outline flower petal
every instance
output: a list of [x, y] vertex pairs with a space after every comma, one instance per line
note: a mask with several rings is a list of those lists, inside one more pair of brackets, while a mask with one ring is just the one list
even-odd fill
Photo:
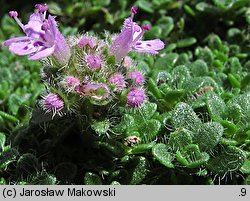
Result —
[[31, 38], [26, 36], [20, 36], [22, 37], [17, 37], [9, 39], [3, 42], [3, 45], [8, 47], [9, 46], [13, 43], [20, 42], [26, 42], [31, 40]]
[[[141, 34], [142, 30], [142, 29], [138, 24], [134, 22], [133, 25], [133, 41]], [[140, 40], [142, 37], [142, 36], [138, 39]]]
[[27, 55], [37, 51], [37, 47], [34, 46], [32, 41], [27, 41], [25, 42], [15, 42], [11, 43], [9, 47], [9, 51], [10, 51], [15, 54], [18, 55]]
[[43, 22], [39, 13], [33, 13], [30, 17], [29, 21], [24, 27], [24, 32], [25, 32], [27, 36], [38, 39], [41, 37], [39, 36], [44, 34], [44, 31], [41, 29]]
[[160, 39], [153, 39], [155, 40], [140, 41], [136, 42], [136, 44], [131, 48], [135, 51], [140, 52], [145, 52], [153, 54], [157, 54], [159, 49], [160, 50], [163, 49], [165, 45]]
[[110, 48], [110, 52], [111, 54], [116, 56], [116, 61], [119, 62], [122, 58], [126, 56], [131, 49], [131, 45], [133, 40], [133, 27], [134, 21], [133, 23], [132, 18], [127, 18], [124, 23], [123, 27], [120, 34], [112, 41], [112, 44]]
[[28, 57], [29, 60], [38, 60], [43, 58], [46, 57], [50, 56], [52, 53], [53, 55], [53, 53], [55, 49], [55, 44], [54, 46], [47, 48], [48, 47], [43, 47], [39, 50], [33, 54]]
[[68, 61], [70, 57], [70, 49], [65, 39], [58, 29], [55, 19], [53, 16], [49, 15], [48, 17], [48, 21], [51, 31], [51, 32], [49, 35], [46, 31], [46, 39], [50, 45], [50, 46], [55, 45], [55, 48], [53, 54], [56, 58], [59, 63], [63, 65], [65, 65]]

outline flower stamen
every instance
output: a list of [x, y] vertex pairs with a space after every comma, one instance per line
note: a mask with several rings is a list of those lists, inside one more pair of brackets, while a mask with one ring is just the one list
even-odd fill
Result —
[[135, 14], [137, 13], [138, 7], [137, 6], [133, 6], [131, 9], [131, 18], [133, 19]]
[[17, 11], [10, 11], [9, 14], [10, 17], [14, 18], [14, 19], [21, 28], [24, 32], [24, 26], [18, 18], [18, 14]]

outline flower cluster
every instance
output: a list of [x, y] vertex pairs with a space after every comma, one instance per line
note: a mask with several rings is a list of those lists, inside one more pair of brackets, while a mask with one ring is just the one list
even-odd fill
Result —
[[[140, 27], [133, 19], [137, 11], [137, 7], [131, 7], [132, 16], [126, 19], [120, 34], [114, 38], [111, 44], [107, 41], [102, 40], [97, 37], [87, 34], [79, 36], [73, 36], [66, 40], [59, 31], [54, 17], [49, 14], [47, 18], [48, 5], [37, 4], [35, 7], [35, 12], [31, 15], [27, 24], [25, 26], [18, 18], [18, 14], [15, 10], [9, 12], [10, 17], [14, 18], [25, 34], [25, 36], [10, 39], [2, 43], [13, 53], [19, 55], [29, 55], [27, 59], [34, 60], [41, 60], [44, 65], [42, 70], [43, 80], [47, 88], [46, 92], [39, 101], [40, 105], [47, 113], [51, 113], [53, 118], [56, 114], [61, 115], [79, 108], [87, 101], [94, 105], [105, 105], [117, 101], [129, 107], [140, 107], [146, 101], [146, 95], [143, 88], [145, 80], [143, 73], [137, 70], [136, 66], [133, 61], [126, 55], [131, 51], [143, 52], [153, 54], [157, 54], [159, 50], [164, 49], [164, 43], [159, 39], [146, 41], [142, 41], [142, 37], [145, 32], [150, 29], [149, 25], [143, 25]], [[119, 98], [123, 99], [125, 93], [126, 101], [119, 101]]]

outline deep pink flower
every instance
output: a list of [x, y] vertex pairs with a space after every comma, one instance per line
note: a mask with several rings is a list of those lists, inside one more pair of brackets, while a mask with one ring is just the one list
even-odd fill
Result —
[[132, 80], [133, 81], [133, 85], [136, 86], [141, 85], [143, 84], [145, 80], [143, 74], [141, 72], [137, 71], [132, 71], [134, 72], [130, 72], [128, 75], [128, 78]]
[[46, 12], [48, 8], [47, 5], [42, 6], [41, 4], [37, 4], [36, 7], [37, 11], [30, 16], [29, 21], [26, 25], [23, 25], [17, 17], [18, 15], [16, 11], [10, 11], [9, 15], [14, 18], [23, 31], [27, 35], [20, 37], [12, 38], [4, 42], [3, 45], [7, 46], [12, 53], [19, 55], [29, 55], [28, 59], [33, 60], [38, 60], [51, 55], [55, 56], [55, 57], [61, 65], [65, 65], [68, 61], [70, 56], [70, 51], [69, 47], [64, 38], [61, 34], [57, 27], [55, 19], [50, 14], [46, 20]]
[[116, 73], [112, 75], [111, 76], [109, 79], [109, 83], [113, 84], [115, 87], [115, 91], [122, 91], [126, 86], [125, 80], [123, 75], [119, 73]]
[[50, 93], [47, 95], [42, 97], [42, 101], [41, 99], [40, 104], [44, 111], [45, 109], [46, 113], [48, 113], [52, 112], [53, 113], [53, 117], [57, 114], [59, 114], [61, 117], [62, 113], [60, 112], [64, 107], [64, 103], [62, 99], [56, 94], [52, 93]]
[[146, 96], [143, 90], [139, 89], [136, 89], [134, 88], [128, 93], [127, 98], [127, 104], [132, 107], [138, 107], [140, 106], [145, 102]]
[[136, 13], [137, 9], [138, 8], [134, 6], [131, 10], [132, 14], [131, 17], [127, 18], [124, 23], [121, 32], [112, 42], [112, 44], [110, 48], [110, 53], [116, 57], [117, 62], [121, 61], [121, 59], [125, 57], [130, 51], [143, 52], [149, 53], [152, 54], [157, 54], [159, 50], [163, 49], [165, 45], [160, 39], [156, 39], [152, 40], [144, 41], [141, 40], [143, 35], [144, 35], [145, 31], [150, 29], [150, 25], [143, 25], [142, 28], [135, 22], [133, 22], [133, 18]]

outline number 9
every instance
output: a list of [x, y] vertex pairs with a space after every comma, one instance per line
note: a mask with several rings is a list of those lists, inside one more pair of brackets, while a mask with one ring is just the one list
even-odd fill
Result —
[[241, 196], [245, 196], [246, 194], [246, 188], [241, 188]]

